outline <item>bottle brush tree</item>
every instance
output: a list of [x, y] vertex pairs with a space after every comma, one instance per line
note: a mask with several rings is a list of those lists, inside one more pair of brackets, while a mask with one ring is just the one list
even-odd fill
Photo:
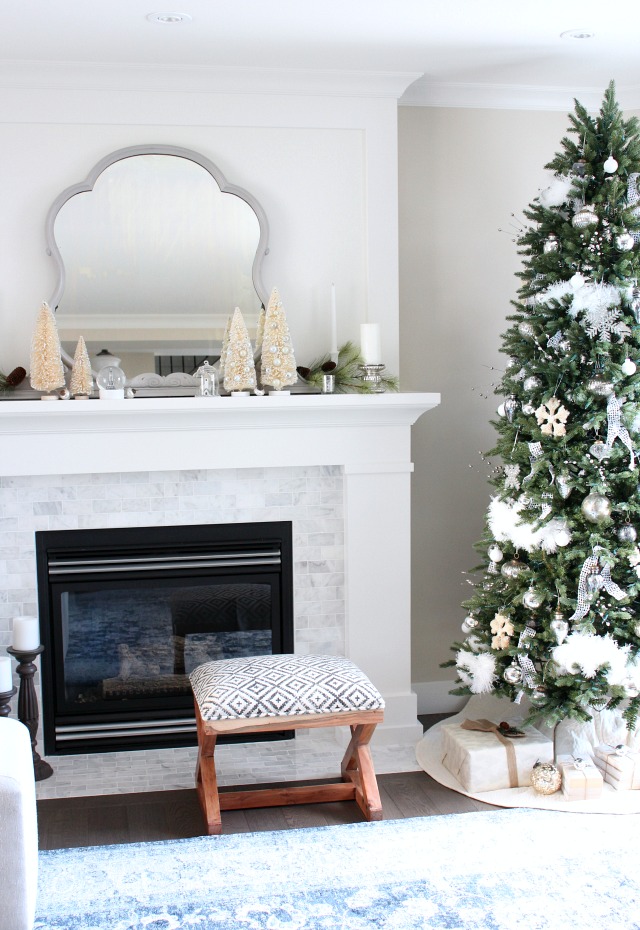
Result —
[[61, 347], [54, 313], [45, 300], [41, 306], [38, 314], [32, 339], [30, 366], [30, 383], [35, 390], [50, 392], [65, 385], [64, 369], [61, 358]]
[[611, 83], [598, 114], [591, 115], [577, 102], [559, 152], [547, 166], [554, 178], [524, 212], [527, 222], [518, 242], [523, 261], [521, 284], [503, 341], [506, 368], [497, 391], [504, 399], [498, 410], [496, 447], [490, 452], [503, 462], [492, 481], [493, 493], [478, 551], [481, 556], [462, 628], [465, 638], [453, 646], [459, 683], [456, 694], [493, 692], [518, 703], [526, 695], [533, 714], [552, 724], [566, 718], [588, 719], [591, 709], [622, 707], [628, 726], [634, 728], [640, 705], [640, 547], [640, 503], [637, 443], [640, 430], [640, 220], [640, 141], [638, 120], [623, 118]]

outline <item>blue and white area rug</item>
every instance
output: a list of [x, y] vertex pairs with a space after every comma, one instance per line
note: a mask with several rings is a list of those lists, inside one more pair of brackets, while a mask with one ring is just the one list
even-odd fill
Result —
[[429, 927], [480, 930], [631, 930], [640, 927], [640, 816], [588, 815], [528, 810], [506, 810], [269, 833], [255, 833], [164, 842], [41, 852], [37, 930], [322, 930], [422, 930]]

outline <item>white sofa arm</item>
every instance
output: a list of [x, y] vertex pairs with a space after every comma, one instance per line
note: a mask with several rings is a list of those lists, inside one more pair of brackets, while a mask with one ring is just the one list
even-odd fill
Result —
[[37, 885], [38, 847], [35, 783], [29, 732], [25, 726], [15, 719], [0, 717], [0, 859], [2, 870], [0, 885], [0, 930], [32, 930], [35, 914]]

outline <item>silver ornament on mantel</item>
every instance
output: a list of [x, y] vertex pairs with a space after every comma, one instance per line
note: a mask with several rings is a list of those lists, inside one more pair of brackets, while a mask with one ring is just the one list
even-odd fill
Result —
[[582, 501], [581, 508], [583, 516], [590, 522], [598, 524], [604, 522], [610, 518], [611, 512], [611, 503], [605, 495], [596, 492], [592, 492]]
[[599, 218], [595, 212], [595, 206], [585, 204], [576, 212], [572, 218], [572, 225], [578, 229], [584, 229], [593, 226], [597, 226], [599, 222]]
[[634, 248], [634, 242], [633, 236], [626, 231], [625, 231], [615, 237], [615, 245], [618, 250], [623, 251], [629, 251]]
[[536, 375], [531, 375], [524, 380], [523, 385], [524, 390], [529, 391], [534, 391], [542, 386], [542, 382], [540, 378]]
[[517, 559], [506, 562], [501, 568], [501, 575], [510, 581], [514, 581], [520, 578], [528, 569], [528, 565], [524, 564]]
[[617, 536], [619, 541], [623, 543], [631, 543], [636, 541], [637, 537], [637, 532], [634, 526], [630, 524], [626, 524], [617, 529]]
[[523, 596], [523, 602], [524, 606], [531, 610], [538, 609], [544, 601], [544, 595], [532, 587], [530, 587]]
[[560, 244], [558, 238], [555, 234], [549, 234], [543, 245], [543, 252], [546, 254], [553, 252], [558, 251], [560, 247]]
[[558, 645], [560, 645], [568, 635], [569, 625], [561, 611], [558, 610], [554, 612], [552, 621], [550, 623], [550, 627], [556, 639]]

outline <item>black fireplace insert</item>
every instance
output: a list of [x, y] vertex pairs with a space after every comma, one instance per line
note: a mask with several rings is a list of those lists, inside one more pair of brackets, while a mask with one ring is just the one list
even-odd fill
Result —
[[293, 583], [291, 524], [284, 522], [36, 532], [39, 613], [43, 645], [42, 666], [44, 749], [49, 755], [195, 745], [195, 725], [188, 673], [205, 660], [293, 652]]

